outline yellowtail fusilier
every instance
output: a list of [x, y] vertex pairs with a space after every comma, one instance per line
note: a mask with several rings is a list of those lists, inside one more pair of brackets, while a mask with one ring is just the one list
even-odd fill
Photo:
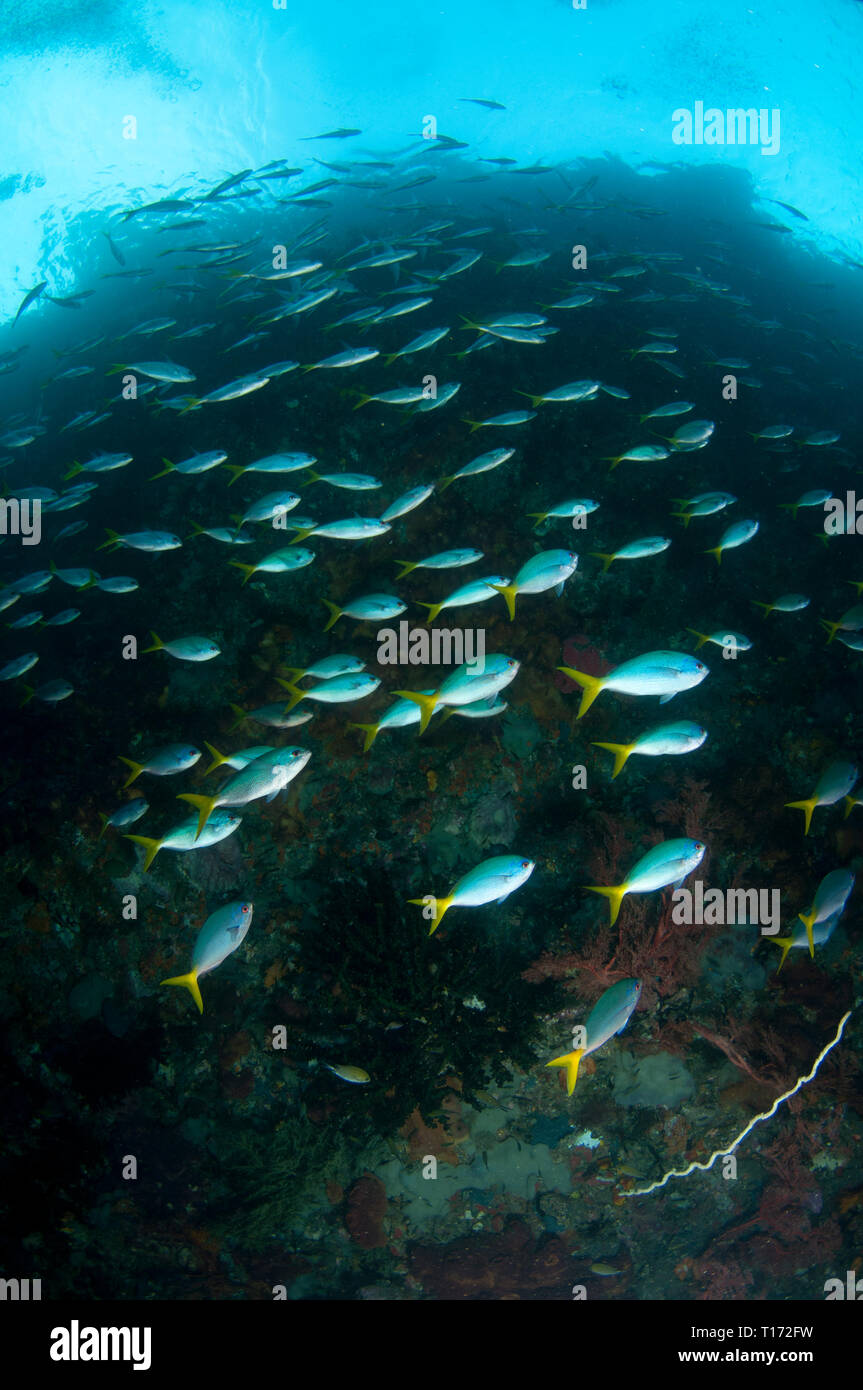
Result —
[[592, 676], [569, 667], [557, 667], [561, 672], [582, 687], [582, 697], [577, 717], [582, 718], [602, 690], [609, 690], [620, 694], [642, 696], [660, 696], [660, 703], [666, 703], [679, 693], [697, 686], [708, 674], [708, 668], [693, 656], [684, 653], [669, 651], [653, 651], [626, 661], [604, 676]]
[[354, 407], [355, 411], [370, 403], [406, 407], [418, 404], [427, 398], [427, 388], [423, 385], [418, 387], [410, 386], [396, 388], [380, 393], [372, 395], [360, 393], [360, 399]]
[[245, 513], [231, 515], [238, 531], [248, 524], [272, 521], [275, 527], [282, 518], [299, 504], [300, 498], [298, 494], [288, 491], [278, 491], [266, 495], [248, 507]]
[[446, 475], [440, 479], [437, 486], [442, 491], [455, 481], [480, 474], [491, 470], [499, 466], [514, 455], [515, 449], [500, 448], [488, 451], [472, 460], [452, 475]]
[[819, 618], [819, 623], [828, 634], [827, 645], [831, 643], [838, 632], [845, 632], [856, 633], [863, 630], [863, 604], [858, 604], [849, 609], [836, 621], [831, 621]]
[[142, 796], [136, 796], [125, 803], [115, 811], [108, 815], [99, 812], [102, 823], [98, 838], [101, 839], [107, 828], [125, 829], [135, 823], [142, 818], [149, 808], [149, 803]]
[[461, 567], [474, 563], [483, 557], [483, 552], [475, 549], [467, 548], [439, 552], [418, 562], [399, 560], [395, 562], [403, 567], [396, 576], [396, 582], [417, 569], [434, 569], [441, 570]]
[[146, 852], [141, 872], [147, 872], [156, 856], [163, 849], [180, 852], [204, 849], [220, 842], [235, 832], [241, 824], [241, 817], [232, 812], [218, 811], [211, 817], [202, 834], [198, 835], [198, 818], [193, 816], [160, 839], [135, 835], [125, 835], [127, 839], [143, 847]]
[[298, 747], [280, 748], [274, 755], [263, 755], [229, 778], [214, 796], [187, 793], [179, 794], [178, 798], [188, 802], [199, 810], [197, 838], [203, 833], [209, 819], [217, 808], [243, 806], [263, 797], [270, 803], [290, 783], [307, 764], [311, 756], [310, 750]]
[[391, 529], [390, 525], [377, 518], [367, 518], [353, 517], [319, 525], [300, 528], [290, 544], [296, 544], [311, 536], [318, 536], [337, 540], [362, 541], [384, 534]]
[[764, 439], [775, 442], [789, 438], [794, 433], [794, 426], [786, 425], [776, 425], [767, 427], [761, 431], [754, 433], [750, 432], [751, 438], [756, 441]]
[[578, 566], [578, 555], [566, 550], [550, 550], [537, 553], [522, 566], [509, 584], [495, 586], [505, 599], [511, 622], [515, 620], [515, 599], [521, 594], [538, 594], [554, 588], [557, 597], [561, 596], [566, 580], [572, 576]]
[[401, 357], [422, 351], [445, 338], [450, 332], [450, 328], [433, 328], [411, 340], [405, 347], [394, 353], [386, 355], [385, 364], [387, 366]]
[[59, 678], [44, 683], [40, 686], [35, 688], [25, 683], [24, 688], [24, 694], [19, 707], [23, 708], [32, 699], [50, 705], [55, 705], [69, 697], [74, 693], [74, 688], [66, 679]]
[[667, 437], [666, 441], [675, 452], [693, 452], [706, 446], [715, 431], [715, 423], [711, 421], [696, 420], [679, 427], [671, 437]]
[[615, 560], [638, 559], [662, 553], [672, 544], [669, 538], [654, 536], [643, 538], [629, 543], [615, 552], [591, 552], [592, 557], [603, 559], [603, 572], [606, 572]]
[[509, 427], [528, 422], [536, 417], [536, 411], [521, 410], [503, 413], [480, 421], [465, 419], [461, 422], [471, 425], [471, 434], [480, 428], [497, 427]]
[[255, 537], [250, 534], [239, 531], [233, 528], [225, 527], [205, 528], [192, 521], [193, 530], [187, 540], [203, 535], [224, 544], [233, 545], [245, 545], [254, 543]]
[[795, 502], [778, 504], [780, 509], [789, 511], [795, 520], [799, 509], [814, 508], [823, 508], [825, 503], [833, 497], [833, 493], [829, 490], [821, 489], [813, 489], [802, 494]]
[[211, 451], [195, 454], [177, 464], [166, 458], [162, 459], [163, 467], [161, 471], [151, 476], [150, 481], [156, 480], [172, 472], [187, 476], [194, 476], [210, 470], [225, 462], [228, 456], [224, 451]]
[[639, 423], [643, 423], [648, 420], [670, 418], [689, 413], [695, 407], [693, 402], [682, 401], [674, 402], [658, 407], [639, 417]]
[[112, 375], [126, 373], [145, 376], [157, 382], [173, 384], [183, 384], [192, 382], [197, 379], [188, 367], [165, 361], [145, 361], [125, 364], [116, 364], [109, 369], [107, 375]]
[[709, 549], [703, 553], [715, 555], [718, 563], [720, 565], [723, 552], [727, 549], [732, 549], [741, 546], [749, 541], [757, 534], [759, 527], [759, 521], [746, 519], [734, 523], [726, 529], [723, 533], [717, 546]]
[[381, 682], [379, 678], [366, 673], [356, 673], [335, 677], [322, 683], [318, 686], [300, 690], [295, 684], [278, 677], [277, 682], [290, 692], [291, 699], [283, 706], [288, 713], [302, 700], [309, 700], [326, 704], [350, 703], [366, 698], [380, 686]]
[[611, 466], [609, 471], [613, 471], [622, 461], [649, 462], [657, 462], [662, 461], [670, 457], [669, 451], [661, 445], [646, 444], [633, 447], [618, 456], [606, 457], [604, 461], [609, 462]]
[[779, 596], [775, 601], [768, 603], [756, 600], [750, 600], [754, 605], [764, 609], [764, 616], [765, 620], [773, 612], [789, 613], [801, 611], [809, 606], [810, 598], [800, 594], [789, 593]]
[[151, 553], [156, 553], [181, 548], [182, 540], [171, 533], [158, 531], [149, 531], [121, 534], [107, 528], [108, 540], [99, 546], [99, 550], [114, 550], [118, 548], [128, 548]]
[[610, 911], [610, 926], [615, 924], [624, 896], [633, 893], [651, 893], [673, 884], [677, 889], [684, 880], [702, 861], [706, 848], [703, 843], [687, 838], [666, 840], [655, 846], [639, 859], [622, 884], [614, 886], [587, 885], [585, 890], [596, 893], [608, 898]]
[[738, 501], [736, 497], [728, 492], [713, 491], [699, 494], [689, 499], [674, 499], [674, 504], [679, 510], [673, 511], [671, 515], [682, 520], [685, 529], [689, 524], [693, 518], [713, 515]]
[[[83, 472], [94, 473], [98, 474], [115, 471], [129, 465], [133, 460], [133, 455], [120, 453], [103, 453], [83, 463], [75, 460], [64, 476], [64, 482]], [[56, 506], [51, 510], [60, 510]]]
[[434, 493], [435, 489], [433, 485], [422, 485], [409, 490], [403, 494], [381, 514], [381, 522], [390, 523], [418, 507]]
[[482, 862], [459, 880], [447, 896], [439, 898], [431, 896], [408, 900], [413, 904], [425, 907], [434, 907], [429, 932], [430, 936], [436, 931], [445, 913], [452, 907], [475, 907], [495, 903], [499, 904], [526, 882], [535, 868], [535, 862], [517, 855], [496, 856]]
[[729, 629], [720, 629], [710, 633], [706, 633], [690, 628], [685, 629], [697, 638], [695, 651], [699, 650], [703, 645], [710, 643], [719, 647], [725, 652], [732, 652], [735, 656], [738, 651], [750, 651], [753, 645], [750, 639], [743, 634]]
[[289, 667], [283, 668], [293, 684], [296, 684], [301, 678], [308, 677], [323, 680], [329, 680], [342, 675], [356, 674], [364, 670], [367, 664], [365, 661], [350, 654], [333, 654], [306, 667]]
[[707, 738], [707, 731], [696, 723], [689, 721], [678, 721], [655, 726], [627, 744], [596, 741], [590, 745], [612, 752], [614, 756], [614, 765], [611, 781], [618, 776], [630, 756], [637, 754], [651, 757], [686, 754], [700, 748]]
[[212, 639], [195, 635], [171, 640], [167, 642], [162, 641], [155, 632], [151, 630], [151, 645], [142, 649], [142, 655], [162, 650], [177, 660], [200, 662], [211, 660], [220, 654], [221, 649]]
[[317, 461], [316, 457], [304, 452], [292, 452], [267, 455], [244, 466], [232, 465], [225, 465], [232, 476], [229, 483], [230, 487], [241, 477], [252, 474], [263, 474], [270, 475], [291, 473], [312, 467]]
[[[814, 945], [827, 940], [843, 912], [855, 882], [855, 877], [849, 870], [836, 870], [827, 874], [822, 880], [816, 892], [813, 905], [809, 912], [798, 914], [799, 921], [803, 924], [804, 939], [801, 943], [794, 939], [795, 933], [791, 939], [771, 938], [783, 949], [779, 967], [783, 964], [788, 950], [793, 945], [808, 944], [810, 957], [814, 959]], [[822, 928], [820, 942], [816, 944], [814, 928]]]
[[842, 914], [841, 910], [833, 915], [825, 918], [809, 928], [800, 921], [794, 924], [790, 930], [790, 935], [782, 936], [769, 936], [765, 938], [778, 947], [782, 952], [776, 971], [777, 975], [784, 964], [789, 950], [795, 948], [808, 950], [814, 959], [814, 947], [824, 945], [830, 940]]
[[[363, 753], [369, 752], [379, 733], [386, 730], [409, 727], [420, 723], [421, 713], [419, 706], [403, 697], [396, 700], [381, 716], [376, 722], [370, 724], [352, 723], [347, 726], [360, 731], [364, 734]], [[420, 692], [424, 695], [433, 695], [433, 690]]]
[[3, 665], [0, 669], [0, 682], [16, 679], [25, 674], [37, 664], [40, 659], [38, 653], [30, 652], [13, 659]]
[[330, 612], [330, 617], [323, 631], [329, 631], [343, 615], [359, 621], [377, 622], [392, 619], [407, 611], [407, 604], [396, 596], [383, 594], [369, 594], [357, 598], [340, 607], [328, 600], [321, 600]]
[[311, 712], [300, 712], [286, 713], [284, 701], [278, 701], [247, 712], [233, 703], [230, 707], [235, 717], [234, 722], [229, 729], [230, 733], [246, 721], [277, 729], [290, 729], [309, 722], [314, 716]]
[[234, 380], [202, 397], [187, 397], [181, 415], [197, 409], [206, 404], [226, 403], [253, 393], [267, 385], [270, 378], [264, 375], [251, 374]]
[[377, 325], [401, 317], [425, 307], [433, 302], [431, 297], [425, 297], [406, 301], [403, 301], [375, 314], [373, 318], [369, 320], [370, 324]]
[[380, 480], [371, 475], [355, 473], [329, 474], [320, 474], [312, 470], [303, 481], [304, 486], [316, 482], [324, 482], [335, 487], [353, 491], [359, 491], [376, 490], [383, 486]]
[[583, 1031], [585, 1039], [583, 1046], [545, 1063], [550, 1067], [562, 1067], [566, 1068], [567, 1094], [572, 1095], [576, 1082], [581, 1059], [597, 1050], [613, 1037], [623, 1031], [636, 1007], [642, 991], [642, 982], [633, 978], [626, 978], [615, 983], [602, 994], [588, 1016]]
[[535, 528], [539, 527], [547, 520], [570, 519], [591, 514], [600, 508], [598, 503], [590, 499], [579, 498], [566, 500], [543, 512], [526, 514], [535, 521]]
[[395, 692], [397, 696], [412, 701], [421, 709], [420, 734], [424, 732], [433, 714], [440, 708], [468, 705], [493, 697], [514, 680], [520, 668], [520, 663], [514, 658], [501, 654], [485, 655], [483, 674], [477, 674], [474, 663], [465, 663], [450, 674], [436, 691], [430, 694], [400, 690]]
[[595, 399], [601, 387], [601, 383], [590, 380], [579, 380], [554, 389], [544, 394], [536, 395], [518, 390], [517, 394], [526, 395], [535, 411], [541, 404], [550, 403], [554, 404], [575, 403]]
[[277, 747], [270, 745], [258, 745], [243, 749], [231, 754], [223, 754], [213, 745], [205, 741], [205, 746], [209, 752], [212, 759], [203, 776], [208, 776], [215, 770], [222, 766], [226, 766], [235, 771], [243, 770], [251, 762], [268, 754], [275, 754], [279, 751]]
[[830, 764], [819, 779], [815, 789], [811, 796], [799, 801], [785, 803], [786, 808], [796, 808], [805, 811], [804, 834], [808, 835], [813, 813], [816, 807], [833, 805], [850, 794], [858, 779], [858, 768], [849, 762], [837, 761]]
[[119, 760], [132, 770], [123, 787], [124, 791], [143, 773], [156, 776], [171, 776], [188, 770], [198, 762], [201, 756], [201, 751], [191, 745], [165, 745], [144, 762], [140, 762], [120, 756]]
[[284, 548], [271, 553], [253, 565], [234, 561], [228, 562], [243, 572], [244, 576], [242, 583], [245, 585], [255, 574], [281, 574], [295, 571], [312, 564], [316, 553], [301, 547], [296, 549]]
[[223, 907], [211, 915], [202, 926], [193, 949], [191, 970], [187, 974], [162, 980], [161, 985], [181, 986], [187, 988], [192, 995], [200, 1013], [204, 1011], [198, 980], [217, 967], [242, 944], [252, 920], [254, 905], [250, 902], [234, 902]]
[[433, 603], [417, 601], [419, 605], [428, 609], [427, 623], [432, 623], [443, 609], [468, 606], [475, 603], [486, 602], [492, 599], [511, 582], [507, 576], [491, 575], [470, 582], [461, 586], [441, 602]]
[[315, 370], [334, 370], [350, 368], [372, 360], [380, 355], [379, 350], [370, 348], [358, 348], [356, 349], [348, 349], [317, 362], [303, 367], [303, 372], [309, 372]]

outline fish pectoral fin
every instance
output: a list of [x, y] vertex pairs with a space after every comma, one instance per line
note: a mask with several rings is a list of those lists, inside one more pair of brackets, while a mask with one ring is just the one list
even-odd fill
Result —
[[664, 705], [671, 701], [675, 697], [678, 692], [674, 691], [662, 695], [659, 699], [659, 704]]

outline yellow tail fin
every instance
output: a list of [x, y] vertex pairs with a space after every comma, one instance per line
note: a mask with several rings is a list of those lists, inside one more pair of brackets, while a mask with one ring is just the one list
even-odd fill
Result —
[[687, 528], [692, 518], [692, 514], [688, 512], [673, 511], [671, 515], [676, 518], [681, 520], [685, 529]]
[[144, 765], [127, 758], [120, 756], [119, 760], [132, 769], [131, 775], [127, 779], [123, 786], [123, 791], [133, 783], [143, 770]]
[[342, 610], [335, 604], [328, 600], [324, 599], [322, 601], [330, 612], [330, 616], [326, 625], [323, 631], [325, 632], [331, 629], [342, 615]]
[[402, 698], [407, 699], [418, 705], [421, 711], [420, 728], [420, 736], [425, 731], [437, 705], [437, 693], [427, 695], [417, 692], [398, 690], [393, 693]]
[[426, 620], [426, 624], [431, 624], [437, 617], [444, 606], [444, 603], [429, 603], [417, 600], [418, 606], [426, 607], [429, 611]]
[[285, 703], [285, 712], [288, 713], [304, 698], [308, 692], [302, 690], [297, 687], [291, 682], [278, 677], [276, 677], [277, 683], [290, 692], [291, 699]]
[[603, 563], [603, 573], [607, 572], [610, 566], [616, 557], [614, 553], [590, 552], [593, 557], [602, 559]]
[[438, 481], [437, 486], [438, 490], [443, 491], [455, 481], [455, 475], [445, 475]]
[[229, 561], [230, 565], [239, 569], [245, 573], [241, 584], [245, 585], [254, 574], [258, 566], [251, 565], [236, 561]]
[[819, 619], [820, 624], [828, 634], [827, 644], [829, 645], [834, 639], [838, 630], [840, 629], [841, 622], [832, 622], [823, 619]]
[[151, 475], [149, 481], [153, 481], [166, 475], [172, 471], [174, 471], [176, 466], [170, 460], [163, 458], [162, 462], [165, 465], [161, 471], [154, 475]]
[[816, 915], [814, 910], [809, 914], [798, 914], [799, 918], [806, 927], [810, 958], [814, 958], [814, 949], [813, 926]]
[[402, 560], [398, 560], [395, 562], [403, 567], [395, 577], [395, 582], [396, 582], [414, 570], [418, 565], [414, 562], [410, 562]]
[[847, 819], [855, 807], [856, 806], [861, 804], [860, 800], [851, 795], [846, 795], [844, 798], [846, 808], [843, 819]]
[[514, 621], [515, 613], [515, 600], [519, 592], [517, 588], [512, 585], [504, 585], [492, 584], [490, 586], [500, 593], [504, 597], [510, 617], [510, 621]]
[[633, 751], [635, 745], [628, 745], [606, 742], [595, 742], [590, 746], [596, 746], [612, 752], [615, 760], [611, 780], [614, 780], [620, 773], [629, 757]]
[[364, 735], [364, 741], [363, 752], [367, 753], [373, 745], [379, 731], [379, 724], [370, 724], [350, 723], [348, 727], [362, 731]]
[[[434, 899], [435, 910], [429, 931], [429, 935], [433, 934], [437, 929], [443, 917], [453, 902], [453, 896], [446, 896], [446, 897]], [[424, 907], [428, 904], [425, 898], [416, 899], [408, 900], [410, 903]]]
[[232, 486], [245, 471], [245, 466], [226, 464], [224, 466], [232, 475], [230, 480], [228, 486]]
[[151, 639], [152, 645], [142, 650], [142, 654], [146, 654], [160, 650], [164, 647], [164, 643], [152, 629], [151, 631]]
[[218, 749], [210, 743], [205, 741], [205, 746], [210, 753], [212, 758], [210, 765], [205, 771], [204, 776], [208, 775], [229, 760], [220, 753]]
[[782, 954], [776, 972], [778, 974], [785, 962], [788, 952], [791, 948], [793, 943], [791, 937], [771, 937], [766, 938], [781, 949]]
[[582, 687], [582, 696], [577, 718], [583, 717], [603, 688], [604, 684], [603, 678], [591, 676], [569, 667], [563, 666], [556, 668], [572, 680]]
[[755, 600], [750, 600], [754, 605], [764, 609], [764, 619], [766, 619], [774, 609], [774, 604]]
[[578, 1049], [554, 1059], [545, 1064], [550, 1067], [566, 1067], [567, 1094], [571, 1096], [574, 1090], [577, 1079], [580, 1061], [584, 1053], [584, 1049]]
[[232, 732], [240, 726], [248, 717], [247, 712], [235, 704], [230, 704], [230, 708], [235, 716], [234, 723], [229, 727], [229, 732]]
[[702, 552], [706, 554], [712, 554], [716, 556], [717, 564], [721, 565], [722, 546], [718, 546]]
[[528, 518], [535, 519], [535, 527], [539, 527], [547, 518], [549, 514], [545, 512], [540, 513], [527, 513]]
[[626, 884], [612, 887], [590, 886], [585, 886], [585, 890], [599, 894], [608, 898], [610, 910], [610, 925], [615, 925], [622, 901], [628, 890]]
[[110, 528], [105, 528], [108, 536], [108, 540], [104, 542], [97, 547], [98, 550], [113, 550], [119, 547], [120, 543], [119, 534]]
[[195, 840], [199, 838], [217, 804], [218, 797], [211, 797], [198, 794], [185, 793], [178, 794], [178, 798], [188, 802], [199, 810], [199, 820]]
[[203, 1014], [203, 1003], [199, 987], [197, 982], [198, 978], [197, 972], [193, 970], [187, 974], [177, 977], [170, 978], [160, 981], [161, 985], [180, 986], [187, 988], [192, 995], [200, 1013]]
[[310, 536], [316, 528], [314, 527], [310, 527], [306, 528], [302, 528], [296, 532], [290, 543], [291, 545], [300, 543], [303, 540]]
[[698, 639], [695, 650], [698, 651], [704, 644], [710, 640], [708, 634], [704, 634], [697, 630], [690, 628], [685, 629]]
[[136, 835], [129, 834], [124, 837], [145, 848], [145, 857], [142, 870], [145, 874], [148, 871], [153, 861], [163, 844], [162, 840]]
[[808, 835], [813, 812], [817, 803], [814, 798], [798, 801], [789, 803], [785, 803], [786, 808], [795, 808], [803, 810], [805, 816], [804, 835]]

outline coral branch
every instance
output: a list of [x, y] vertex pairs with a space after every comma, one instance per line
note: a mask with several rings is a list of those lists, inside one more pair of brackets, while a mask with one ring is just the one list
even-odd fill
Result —
[[685, 1169], [669, 1171], [663, 1178], [643, 1188], [621, 1190], [621, 1196], [626, 1197], [648, 1195], [664, 1187], [672, 1178], [689, 1176], [695, 1170], [707, 1171], [712, 1167], [717, 1159], [732, 1154], [740, 1144], [758, 1124], [773, 1117], [780, 1106], [813, 1080], [826, 1056], [840, 1041], [846, 1024], [851, 1016], [852, 1010], [848, 1010], [841, 1019], [834, 1037], [820, 1052], [808, 1074], [799, 1078], [794, 1085], [775, 1100], [768, 1111], [755, 1116], [727, 1148], [714, 1152], [706, 1162], [691, 1162]]

